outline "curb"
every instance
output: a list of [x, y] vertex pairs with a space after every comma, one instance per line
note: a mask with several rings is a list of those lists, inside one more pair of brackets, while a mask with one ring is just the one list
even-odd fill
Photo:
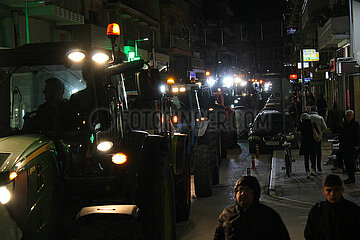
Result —
[[279, 196], [276, 193], [276, 170], [277, 164], [275, 158], [277, 157], [272, 156], [271, 161], [271, 167], [269, 183], [268, 190], [268, 195], [274, 198], [278, 199], [292, 202], [300, 204], [310, 205], [312, 206], [316, 203], [310, 202], [297, 200]]

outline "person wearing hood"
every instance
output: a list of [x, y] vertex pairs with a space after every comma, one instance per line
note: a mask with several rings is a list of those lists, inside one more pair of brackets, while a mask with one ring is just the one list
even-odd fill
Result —
[[261, 191], [259, 183], [256, 177], [252, 176], [244, 176], [237, 180], [234, 190], [236, 201], [235, 205], [225, 208], [219, 216], [215, 231], [214, 240], [253, 240], [257, 239], [278, 240], [289, 240], [290, 238], [287, 229], [278, 213], [271, 208], [259, 202]]
[[309, 213], [305, 229], [304, 234], [306, 240], [320, 240], [355, 239], [358, 234], [358, 229], [360, 225], [360, 208], [357, 204], [345, 199], [342, 195], [344, 191], [342, 180], [338, 175], [330, 174], [325, 179], [322, 190], [326, 200], [316, 204], [311, 209]]
[[339, 141], [340, 144], [339, 147], [343, 157], [348, 176], [348, 179], [344, 180], [344, 184], [355, 183], [355, 155], [359, 149], [360, 143], [360, 130], [358, 122], [355, 121], [354, 116], [354, 111], [348, 109], [345, 113], [345, 121], [343, 126], [340, 132]]

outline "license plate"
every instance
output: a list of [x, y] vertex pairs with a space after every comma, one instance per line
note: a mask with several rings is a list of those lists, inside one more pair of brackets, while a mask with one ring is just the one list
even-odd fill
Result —
[[265, 145], [274, 146], [279, 145], [279, 142], [277, 141], [267, 141], [266, 140]]

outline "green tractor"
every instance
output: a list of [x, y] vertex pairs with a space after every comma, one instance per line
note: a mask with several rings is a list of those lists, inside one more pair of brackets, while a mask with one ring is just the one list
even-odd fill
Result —
[[221, 138], [218, 127], [215, 123], [213, 118], [210, 118], [209, 109], [212, 110], [209, 106], [210, 101], [205, 95], [198, 84], [184, 84], [179, 83], [169, 85], [164, 97], [168, 99], [169, 104], [167, 109], [170, 113], [171, 124], [175, 132], [187, 135], [187, 150], [190, 161], [191, 169], [194, 175], [195, 194], [199, 197], [206, 197], [212, 195], [212, 190], [211, 186], [219, 183], [219, 166], [221, 158]]
[[[182, 186], [175, 188], [174, 179], [185, 173], [181, 152], [185, 151], [183, 135], [173, 136], [170, 141], [162, 131], [150, 132], [131, 128], [127, 118], [129, 111], [128, 96], [135, 93], [133, 89], [126, 89], [123, 76], [126, 72], [142, 71], [145, 66], [142, 60], [123, 63], [113, 37], [113, 52], [72, 43], [28, 44], [16, 49], [0, 50], [0, 105], [2, 114], [0, 118], [0, 199], [21, 231], [25, 239], [175, 239], [176, 211], [180, 211], [181, 207], [176, 208], [176, 203], [185, 208], [189, 207], [187, 198], [175, 202], [175, 189], [186, 189], [186, 181], [182, 180]], [[40, 116], [36, 110], [44, 102], [42, 91], [45, 86], [44, 81], [50, 78], [60, 79], [64, 86], [63, 100], [52, 114]], [[143, 82], [144, 78], [140, 77], [135, 78], [136, 93], [141, 97], [158, 98], [154, 92], [148, 91]], [[49, 126], [49, 121], [56, 124]]]

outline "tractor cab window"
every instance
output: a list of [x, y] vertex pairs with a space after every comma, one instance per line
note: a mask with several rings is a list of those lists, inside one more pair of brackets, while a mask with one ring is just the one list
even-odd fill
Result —
[[[54, 98], [58, 91], [61, 93], [59, 97], [63, 101], [67, 101], [72, 94], [85, 88], [86, 84], [82, 76], [81, 70], [74, 70], [68, 69], [64, 66], [60, 65], [43, 65], [39, 66], [23, 66], [10, 69], [6, 69], [7, 74], [6, 79], [9, 83], [10, 111], [10, 126], [14, 129], [22, 129], [24, 125], [24, 118], [27, 114], [31, 114], [45, 103], [47, 98]], [[47, 81], [52, 83], [47, 85]]]

